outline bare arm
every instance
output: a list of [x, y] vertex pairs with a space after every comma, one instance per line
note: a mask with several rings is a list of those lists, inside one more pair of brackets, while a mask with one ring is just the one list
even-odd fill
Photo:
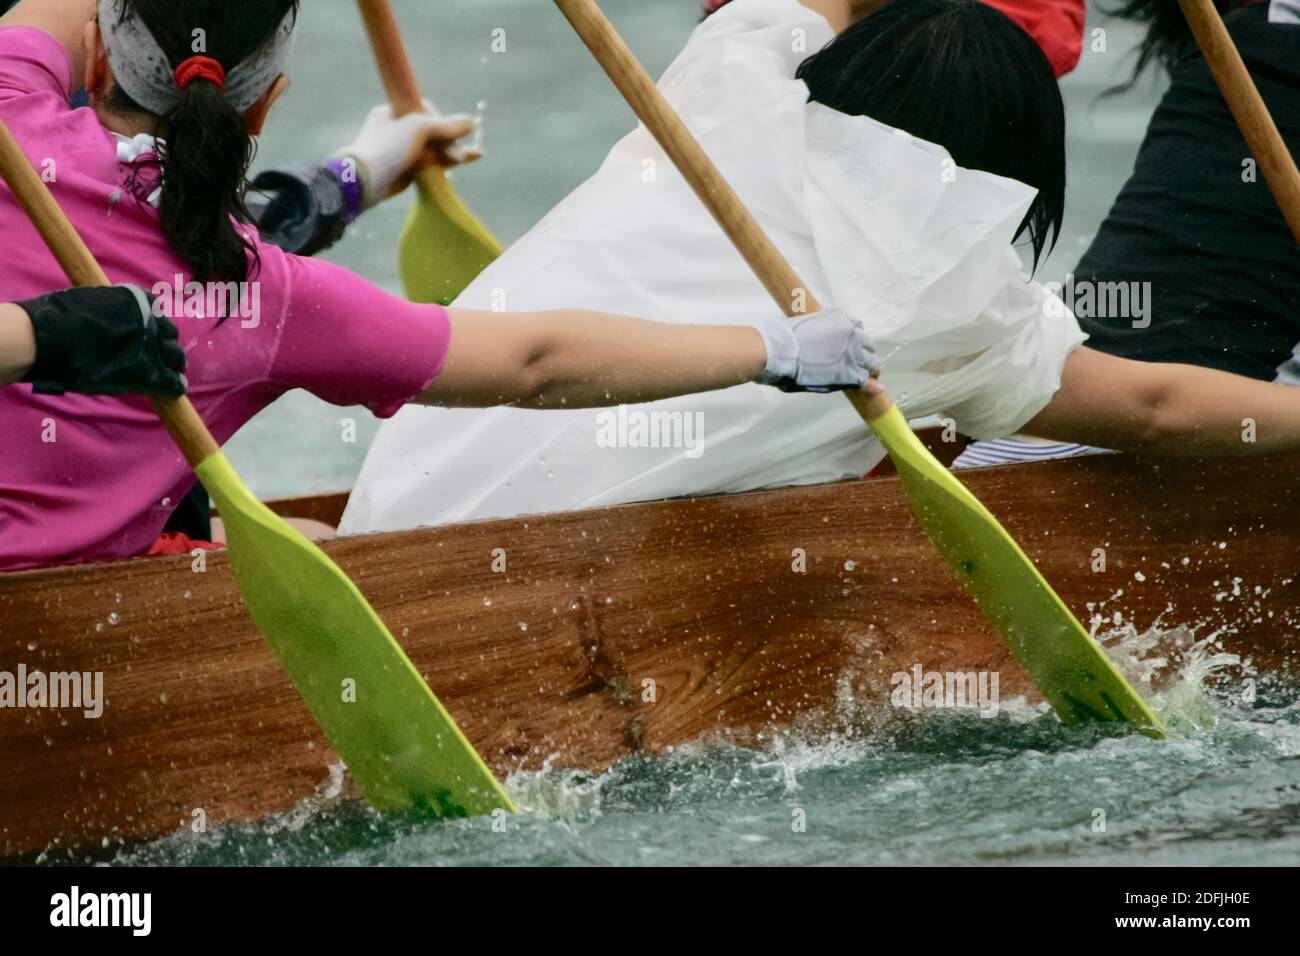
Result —
[[1149, 363], [1121, 359], [1082, 347], [1067, 359], [1059, 393], [1023, 431], [1039, 437], [1135, 452], [1150, 456], [1192, 458], [1257, 456], [1300, 449], [1300, 388], [1272, 384], [1195, 366]]
[[671, 325], [583, 311], [556, 311], [512, 314], [451, 309], [452, 339], [444, 370], [419, 403], [463, 408], [514, 405], [532, 408], [582, 408], [651, 401], [732, 386], [754, 380], [764, 369], [768, 355], [762, 337], [752, 327]]
[[22, 0], [17, 5], [0, 19], [0, 27], [24, 26], [35, 28], [52, 36], [68, 50], [73, 62], [73, 75], [78, 85], [85, 73], [86, 63], [86, 53], [84, 47], [84, 37], [86, 26], [96, 15], [96, 0]]
[[27, 373], [36, 359], [36, 341], [33, 326], [26, 312], [16, 305], [4, 304], [0, 306], [0, 387], [20, 381]]

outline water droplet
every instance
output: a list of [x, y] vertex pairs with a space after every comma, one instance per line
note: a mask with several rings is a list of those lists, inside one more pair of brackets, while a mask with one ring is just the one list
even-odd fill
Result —
[[492, 600], [486, 597], [482, 600], [485, 607], [490, 607], [492, 604]]
[[528, 629], [528, 624], [525, 622], [519, 622], [519, 626], [521, 631], [526, 632]]
[[849, 560], [844, 563], [844, 570], [850, 572], [854, 571], [856, 568], [856, 561]]
[[113, 612], [108, 615], [107, 622], [111, 625], [115, 625], [119, 624], [121, 619], [119, 614], [117, 612]]

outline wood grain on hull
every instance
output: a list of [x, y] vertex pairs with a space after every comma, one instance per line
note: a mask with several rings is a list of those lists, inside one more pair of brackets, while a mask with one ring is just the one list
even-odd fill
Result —
[[[751, 743], [761, 734], [833, 712], [846, 686], [865, 702], [887, 698], [890, 675], [921, 663], [927, 670], [999, 670], [1004, 700], [1033, 690], [914, 524], [895, 478], [659, 503], [337, 540], [324, 547], [351, 574], [489, 763], [500, 773], [543, 764], [599, 769], [630, 755], [714, 735]], [[106, 704], [101, 720], [53, 710], [0, 710], [0, 851], [12, 853], [174, 831], [202, 810], [209, 825], [253, 819], [290, 808], [327, 785], [334, 756], [242, 609], [223, 557], [214, 554], [201, 574], [184, 557], [0, 576], [0, 671], [104, 672]], [[1085, 622], [1099, 606], [1135, 622], [1234, 627], [1226, 648], [1251, 655], [1260, 670], [1285, 671], [1299, 650], [1300, 460], [1156, 467], [1110, 457], [966, 473], [971, 488], [999, 517]], [[807, 573], [793, 571], [795, 548], [807, 552]], [[1096, 548], [1105, 550], [1106, 571], [1093, 571]], [[505, 552], [506, 571], [493, 571], [494, 550]], [[327, 514], [328, 502], [298, 510]]]

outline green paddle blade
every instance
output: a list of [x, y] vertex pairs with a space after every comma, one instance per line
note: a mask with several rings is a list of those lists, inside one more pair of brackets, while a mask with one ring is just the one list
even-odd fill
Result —
[[958, 575], [985, 617], [992, 623], [1063, 722], [1120, 721], [1151, 737], [1162, 738], [1166, 732], [1161, 722], [1111, 662], [996, 519], [920, 442], [896, 407], [870, 424], [894, 461], [920, 524]]
[[195, 471], [218, 505], [227, 531], [231, 566], [250, 614], [369, 802], [380, 810], [426, 810], [447, 817], [488, 814], [498, 809], [515, 812], [510, 799], [355, 585], [326, 555], [251, 494], [222, 454], [205, 460]]
[[417, 196], [399, 242], [399, 271], [407, 297], [414, 302], [450, 305], [478, 275], [502, 253], [502, 246], [480, 221], [465, 207], [442, 169], [432, 166], [417, 175]]

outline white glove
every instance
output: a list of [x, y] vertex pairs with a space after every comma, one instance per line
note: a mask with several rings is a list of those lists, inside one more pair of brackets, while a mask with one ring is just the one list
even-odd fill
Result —
[[862, 388], [880, 369], [873, 344], [861, 322], [839, 309], [828, 309], [793, 319], [774, 319], [763, 322], [757, 327], [767, 347], [768, 361], [766, 369], [755, 381], [789, 392], [827, 392]]
[[368, 208], [404, 189], [427, 149], [433, 149], [442, 166], [449, 167], [480, 158], [481, 152], [456, 142], [474, 130], [474, 120], [463, 116], [441, 117], [429, 101], [424, 101], [425, 112], [409, 114], [394, 120], [390, 105], [380, 105], [371, 110], [353, 142], [338, 152], [337, 157], [355, 160], [363, 188], [363, 205]]

